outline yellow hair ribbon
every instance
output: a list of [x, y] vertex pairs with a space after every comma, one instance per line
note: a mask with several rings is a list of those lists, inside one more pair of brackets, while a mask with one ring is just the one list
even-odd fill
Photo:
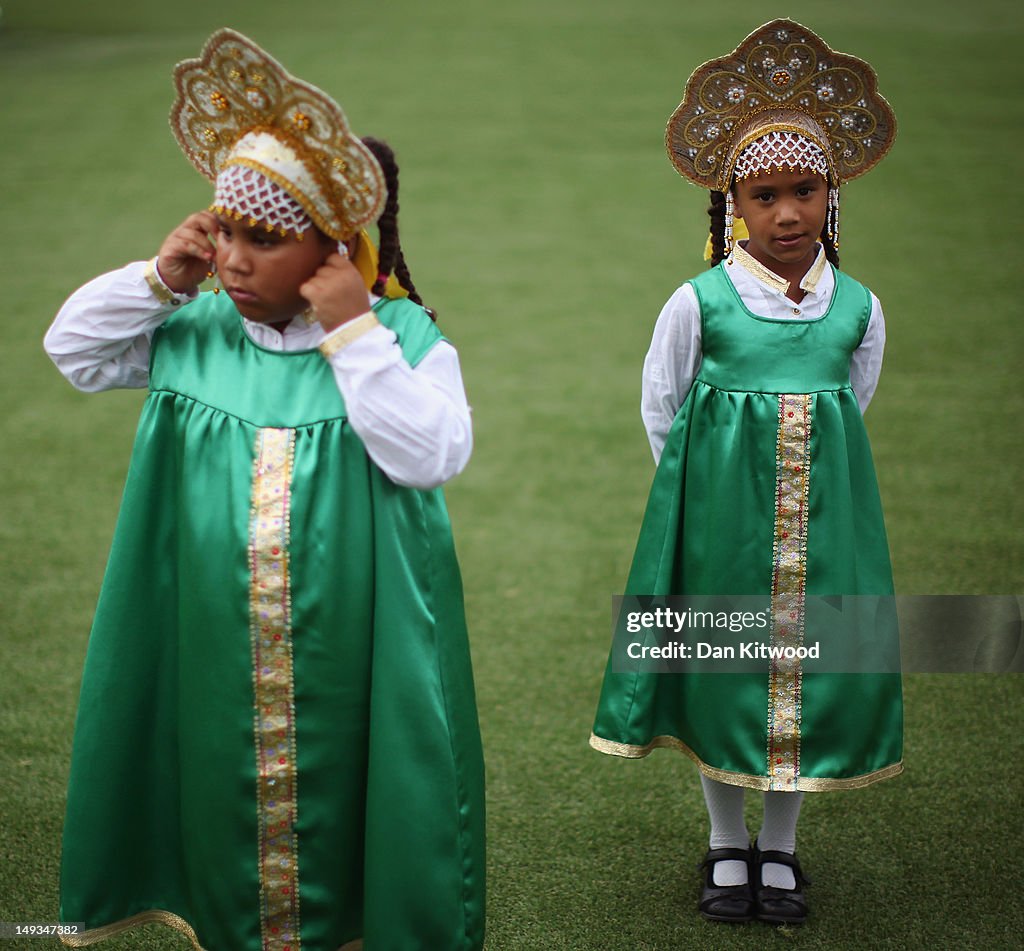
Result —
[[[749, 233], [743, 220], [739, 218], [735, 218], [733, 224], [733, 240], [734, 244], [741, 240], [745, 240], [749, 238]], [[705, 244], [704, 255], [704, 260], [707, 261], [711, 260], [712, 254], [712, 246], [710, 233]]]
[[[361, 274], [368, 290], [372, 288], [378, 278], [379, 258], [377, 247], [369, 235], [365, 230], [361, 230], [358, 235], [355, 250], [351, 257], [352, 262]], [[408, 296], [407, 290], [401, 286], [394, 275], [389, 275], [383, 291], [383, 296], [394, 299]]]

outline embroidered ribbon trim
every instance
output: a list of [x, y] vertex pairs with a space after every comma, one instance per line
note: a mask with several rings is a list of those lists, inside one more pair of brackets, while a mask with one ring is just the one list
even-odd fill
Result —
[[[775, 512], [770, 639], [772, 646], [800, 647], [804, 638], [807, 534], [807, 510], [810, 475], [811, 395], [780, 395], [777, 446]], [[802, 670], [799, 657], [772, 659], [769, 675], [767, 722], [767, 772], [770, 790], [796, 791], [799, 783]]]
[[300, 951], [297, 849], [297, 782], [289, 563], [288, 555], [290, 492], [295, 432], [285, 429], [261, 429], [256, 436], [250, 528], [250, 615], [254, 689], [254, 730], [258, 780], [259, 865], [262, 942], [263, 951]]

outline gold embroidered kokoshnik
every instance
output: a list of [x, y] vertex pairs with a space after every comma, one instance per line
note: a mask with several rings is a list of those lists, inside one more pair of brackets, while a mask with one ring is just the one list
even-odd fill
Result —
[[[773, 648], [800, 648], [804, 635], [807, 537], [807, 509], [810, 474], [811, 395], [779, 395], [779, 421], [778, 425], [770, 641]], [[800, 763], [800, 737], [802, 672], [799, 657], [773, 657], [769, 674], [767, 721], [767, 772], [770, 790], [797, 791]]]
[[250, 530], [250, 617], [253, 661], [255, 746], [257, 761], [261, 923], [264, 951], [300, 951], [297, 851], [297, 778], [294, 709], [294, 690], [289, 567], [289, 506], [295, 435], [291, 429], [261, 429], [256, 437]]

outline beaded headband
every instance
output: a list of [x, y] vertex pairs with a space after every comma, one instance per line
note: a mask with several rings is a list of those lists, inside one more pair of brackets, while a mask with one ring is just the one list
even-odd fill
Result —
[[683, 99], [670, 118], [666, 130], [666, 145], [671, 161], [682, 176], [703, 187], [724, 192], [729, 189], [738, 157], [748, 145], [770, 132], [798, 132], [823, 151], [833, 186], [868, 172], [891, 148], [897, 123], [888, 102], [877, 92], [877, 77], [870, 65], [854, 56], [834, 51], [816, 34], [794, 21], [778, 18], [753, 31], [733, 52], [699, 66], [687, 81]]
[[170, 117], [171, 128], [186, 157], [209, 181], [216, 181], [221, 171], [236, 166], [251, 169], [282, 188], [326, 235], [343, 241], [380, 215], [387, 195], [383, 174], [374, 156], [352, 132], [339, 105], [322, 91], [290, 75], [280, 64], [249, 39], [231, 29], [222, 29], [210, 36], [199, 58], [178, 63], [173, 74], [177, 93]]
[[797, 172], [812, 171], [827, 179], [830, 173], [826, 156], [821, 148], [804, 135], [789, 130], [776, 130], [764, 134], [739, 151], [734, 166], [733, 173], [735, 180], [743, 180], [766, 172], [787, 170]]
[[313, 227], [313, 222], [303, 208], [288, 192], [255, 169], [240, 165], [227, 165], [216, 178], [214, 199], [210, 211], [239, 220], [247, 220], [252, 228], [261, 223], [268, 232], [277, 231], [282, 237], [292, 233], [301, 241], [306, 231]]

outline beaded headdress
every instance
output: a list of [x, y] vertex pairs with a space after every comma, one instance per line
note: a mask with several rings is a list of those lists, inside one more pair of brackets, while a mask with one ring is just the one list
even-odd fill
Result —
[[896, 131], [895, 117], [887, 101], [878, 93], [876, 73], [866, 61], [833, 50], [812, 31], [791, 20], [778, 19], [755, 30], [731, 53], [698, 66], [687, 82], [682, 101], [669, 119], [665, 140], [672, 163], [682, 175], [700, 186], [725, 192], [729, 186], [738, 154], [754, 140], [773, 130], [800, 133], [822, 148], [837, 186], [868, 171], [889, 151]]
[[281, 231], [301, 233], [312, 223], [335, 240], [346, 240], [380, 215], [387, 194], [383, 174], [372, 152], [351, 132], [340, 106], [323, 91], [290, 75], [277, 61], [245, 36], [227, 28], [212, 34], [199, 58], [178, 63], [174, 73], [177, 96], [170, 115], [171, 129], [189, 161], [217, 187], [213, 208]]
[[878, 93], [876, 73], [866, 61], [833, 50], [811, 30], [789, 19], [776, 19], [756, 29], [733, 52], [700, 65], [687, 81], [682, 101], [670, 117], [666, 130], [666, 147], [674, 167], [692, 183], [727, 195], [727, 247], [730, 239], [731, 182], [767, 171], [787, 169], [816, 171], [829, 181], [829, 231], [838, 233], [838, 189], [841, 184], [870, 170], [886, 155], [895, 137], [896, 119], [887, 101]]

